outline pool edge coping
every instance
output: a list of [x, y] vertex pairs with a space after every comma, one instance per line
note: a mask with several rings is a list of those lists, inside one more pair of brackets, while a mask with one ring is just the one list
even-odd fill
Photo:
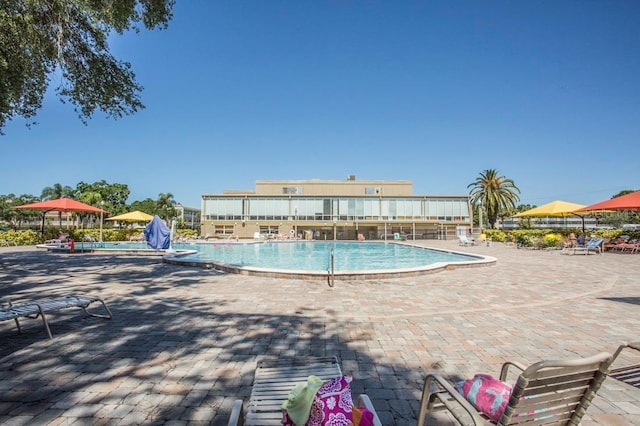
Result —
[[[391, 244], [395, 244], [472, 257], [478, 260], [454, 262], [437, 262], [430, 265], [411, 268], [388, 269], [353, 271], [334, 272], [333, 277], [344, 280], [364, 280], [411, 277], [434, 273], [459, 268], [468, 268], [490, 266], [498, 262], [496, 257], [469, 253], [460, 251], [443, 249], [425, 246], [417, 246], [404, 242], [388, 242]], [[215, 270], [223, 272], [249, 276], [258, 276], [272, 278], [299, 279], [328, 280], [332, 277], [329, 271], [317, 270], [308, 271], [304, 270], [286, 270], [234, 265], [223, 262], [206, 260], [202, 261], [180, 259], [187, 254], [179, 253], [164, 254], [162, 259], [164, 263], [181, 266], [189, 266]]]

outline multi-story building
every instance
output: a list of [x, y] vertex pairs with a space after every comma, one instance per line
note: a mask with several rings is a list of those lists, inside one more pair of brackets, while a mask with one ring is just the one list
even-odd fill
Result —
[[226, 190], [221, 194], [202, 194], [202, 236], [221, 237], [255, 238], [260, 237], [341, 240], [362, 238], [367, 239], [414, 239], [455, 237], [457, 227], [472, 228], [472, 215], [468, 195], [414, 195], [412, 181], [356, 180], [352, 174], [345, 180], [303, 180], [257, 181], [255, 191]]
[[192, 229], [199, 229], [201, 226], [201, 210], [197, 208], [190, 207], [184, 206], [177, 202], [174, 206], [175, 211], [177, 220], [180, 222], [181, 226]]

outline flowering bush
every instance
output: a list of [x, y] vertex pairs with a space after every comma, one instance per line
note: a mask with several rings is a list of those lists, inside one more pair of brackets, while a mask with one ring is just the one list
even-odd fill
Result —
[[542, 246], [546, 248], [550, 248], [555, 247], [559, 248], [562, 247], [564, 239], [562, 235], [553, 233], [552, 234], [548, 234], [543, 237], [542, 240]]
[[507, 235], [504, 231], [500, 230], [492, 229], [486, 229], [485, 232], [486, 237], [490, 239], [494, 242], [505, 242]]
[[38, 232], [32, 230], [18, 231], [11, 230], [7, 231], [0, 231], [0, 241], [6, 242], [7, 244], [12, 245], [22, 246], [29, 245], [34, 245], [42, 242], [40, 235]]

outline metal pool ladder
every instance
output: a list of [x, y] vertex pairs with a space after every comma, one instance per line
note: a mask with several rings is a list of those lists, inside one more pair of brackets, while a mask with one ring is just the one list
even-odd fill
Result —
[[334, 287], [334, 278], [335, 274], [334, 263], [334, 251], [333, 247], [330, 251], [329, 264], [328, 272], [329, 276], [328, 275], [329, 281], [329, 285], [330, 287]]

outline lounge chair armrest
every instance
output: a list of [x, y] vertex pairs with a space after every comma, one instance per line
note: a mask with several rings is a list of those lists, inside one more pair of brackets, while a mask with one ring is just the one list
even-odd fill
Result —
[[632, 349], [639, 350], [640, 352], [640, 341], [635, 341], [633, 342], [627, 343], [626, 346]]
[[242, 426], [244, 423], [243, 400], [235, 400], [233, 405], [228, 424], [228, 426]]
[[634, 349], [640, 351], [640, 341], [635, 341], [633, 342], [624, 342], [620, 344], [613, 356], [614, 361], [617, 358], [623, 350], [627, 348]]
[[513, 361], [506, 361], [502, 366], [500, 374], [500, 381], [505, 382], [507, 381], [507, 376], [509, 371], [509, 367], [513, 367], [521, 371], [518, 372], [520, 373], [524, 371], [525, 371], [526, 367], [520, 363]]
[[382, 426], [382, 424], [369, 397], [365, 394], [360, 394], [357, 401], [356, 406], [361, 408], [365, 408], [373, 413], [374, 416], [373, 423], [374, 426]]
[[[449, 410], [454, 417], [462, 424], [466, 424], [465, 419], [461, 418], [459, 410], [452, 410], [451, 407], [457, 404], [465, 412], [472, 421], [474, 425], [484, 425], [486, 422], [472, 405], [444, 378], [440, 374], [434, 373], [430, 373], [426, 376], [423, 390], [417, 426], [425, 426], [425, 418], [430, 409], [433, 402], [432, 398], [437, 397]], [[440, 394], [446, 394], [450, 399], [443, 398]]]

